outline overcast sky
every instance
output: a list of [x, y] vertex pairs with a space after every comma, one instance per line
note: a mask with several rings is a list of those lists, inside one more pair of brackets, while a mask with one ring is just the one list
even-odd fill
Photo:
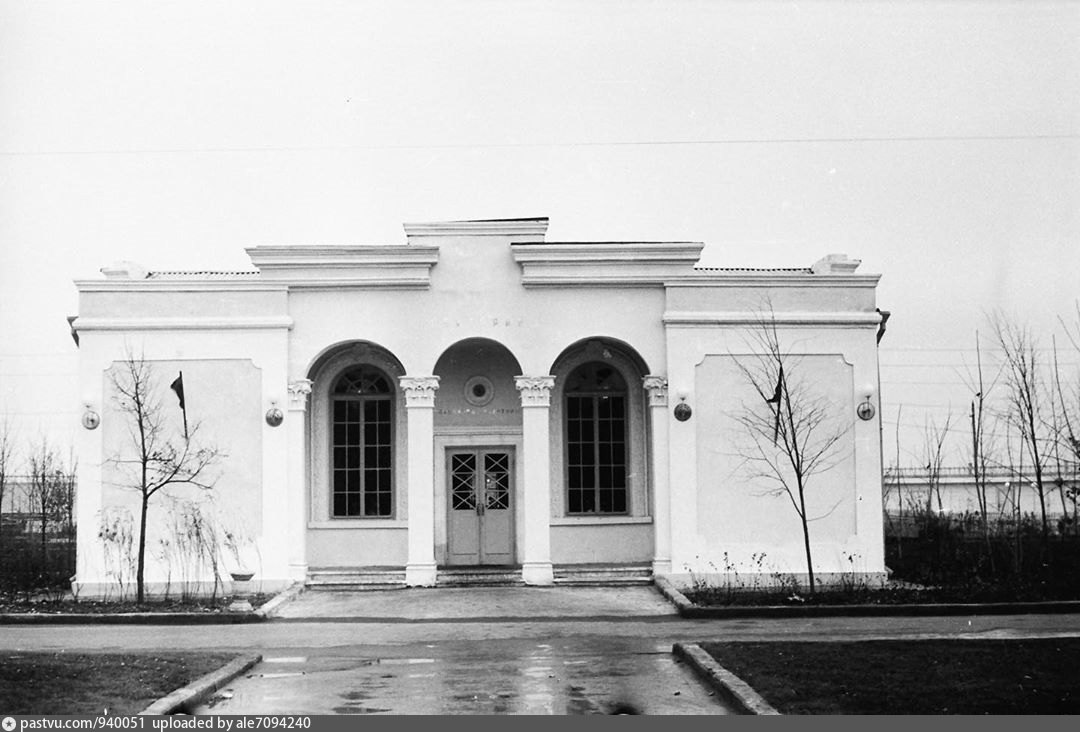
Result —
[[72, 384], [77, 353], [64, 318], [78, 311], [74, 279], [94, 276], [109, 262], [130, 258], [152, 269], [250, 269], [244, 248], [264, 244], [402, 243], [402, 222], [550, 216], [549, 240], [693, 240], [707, 243], [707, 263], [719, 266], [806, 266], [829, 252], [862, 259], [861, 272], [880, 273], [879, 306], [894, 313], [881, 346], [887, 463], [900, 404], [902, 462], [918, 462], [926, 420], [965, 419], [970, 396], [956, 370], [972, 360], [976, 328], [988, 335], [984, 313], [997, 307], [1032, 326], [1048, 349], [1059, 313], [1075, 322], [1080, 283], [1080, 2], [654, 2], [579, 0], [572, 2], [77, 2], [0, 0], [0, 414], [10, 415], [24, 441], [44, 432], [69, 442], [81, 409]]

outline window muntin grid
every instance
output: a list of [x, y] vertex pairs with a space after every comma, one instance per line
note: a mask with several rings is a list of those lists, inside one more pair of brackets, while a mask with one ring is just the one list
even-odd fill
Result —
[[565, 391], [567, 487], [567, 514], [627, 514], [627, 398], [626, 383], [617, 369], [602, 363], [588, 363], [579, 367], [568, 377]]
[[508, 509], [510, 496], [510, 482], [509, 453], [486, 453], [484, 457], [485, 485], [485, 509], [490, 510]]
[[[510, 508], [510, 455], [504, 452], [480, 453], [481, 461], [477, 460], [478, 453], [465, 453], [451, 455], [450, 471], [451, 479], [451, 509], [457, 511], [475, 511], [478, 504], [482, 504], [484, 510], [504, 510]], [[483, 489], [482, 499], [478, 494], [481, 482]]]
[[367, 366], [348, 370], [339, 377], [332, 390], [332, 516], [336, 518], [389, 517], [393, 515], [392, 447], [393, 435], [392, 423], [393, 397], [389, 379], [379, 371]]
[[476, 509], [476, 492], [475, 488], [476, 470], [476, 454], [456, 454], [451, 456], [451, 495], [452, 509], [472, 511]]

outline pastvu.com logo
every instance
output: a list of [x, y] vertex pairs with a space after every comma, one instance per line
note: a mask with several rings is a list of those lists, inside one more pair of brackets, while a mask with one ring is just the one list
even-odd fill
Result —
[[11, 717], [4, 717], [0, 725], [5, 732], [11, 732], [15, 729], [16, 725], [16, 721]]

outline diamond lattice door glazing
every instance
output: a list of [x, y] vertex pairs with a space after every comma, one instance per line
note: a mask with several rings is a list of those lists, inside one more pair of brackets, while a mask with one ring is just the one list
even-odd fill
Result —
[[448, 538], [448, 565], [500, 565], [512, 563], [512, 455], [508, 450], [496, 450], [450, 451], [448, 459], [449, 494]]

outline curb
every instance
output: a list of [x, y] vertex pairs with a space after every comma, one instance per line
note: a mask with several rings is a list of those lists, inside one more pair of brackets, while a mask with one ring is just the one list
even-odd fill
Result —
[[262, 622], [267, 619], [255, 612], [235, 613], [230, 614], [209, 613], [128, 613], [106, 614], [80, 613], [41, 613], [37, 614], [11, 613], [0, 614], [0, 625], [124, 625], [128, 624], [151, 625], [215, 625], [246, 624]]
[[225, 625], [258, 623], [268, 621], [281, 606], [303, 592], [306, 586], [299, 581], [276, 595], [256, 610], [238, 613], [220, 612], [202, 612], [154, 613], [150, 612], [114, 613], [0, 613], [0, 626], [9, 625], [126, 625], [130, 624], [147, 625]]
[[1080, 613], [1080, 601], [1019, 602], [1011, 603], [955, 603], [882, 605], [840, 605], [700, 606], [693, 603], [665, 577], [657, 577], [654, 581], [657, 588], [677, 609], [681, 617], [692, 619], [780, 618], [835, 617], [906, 617], [1028, 614], [1063, 614]]
[[138, 714], [140, 715], [165, 715], [177, 713], [187, 713], [190, 708], [203, 701], [214, 692], [261, 661], [263, 656], [257, 655], [241, 656], [217, 670], [200, 677], [187, 686], [175, 690], [166, 696], [156, 701]]
[[686, 612], [693, 610], [696, 606], [672, 584], [668, 578], [663, 576], [654, 576], [654, 583], [655, 586], [665, 598], [675, 605], [681, 616], [687, 617]]
[[746, 682], [720, 665], [697, 644], [675, 643], [672, 651], [675, 656], [685, 661], [732, 706], [741, 714], [756, 715], [781, 715], [778, 711], [772, 706]]
[[275, 614], [281, 606], [294, 599], [305, 591], [306, 587], [305, 582], [296, 582], [288, 588], [279, 593], [272, 598], [253, 613], [263, 620], [267, 620]]

